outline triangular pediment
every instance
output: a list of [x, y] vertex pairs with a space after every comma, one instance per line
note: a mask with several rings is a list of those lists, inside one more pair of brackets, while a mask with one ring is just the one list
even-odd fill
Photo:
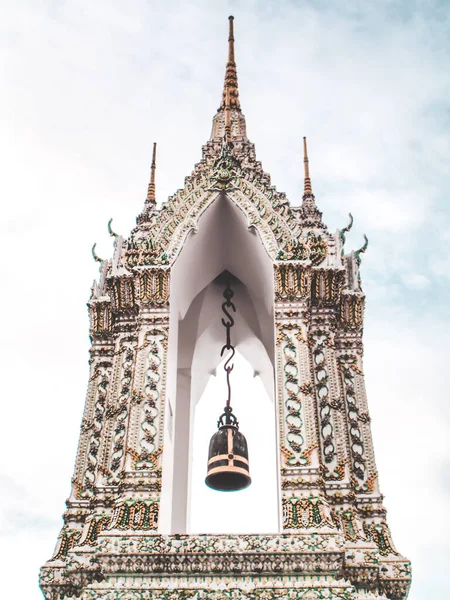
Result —
[[272, 260], [293, 260], [315, 265], [321, 264], [329, 254], [330, 244], [334, 246], [334, 237], [329, 234], [321, 221], [311, 222], [306, 219], [302, 208], [291, 206], [284, 193], [280, 193], [271, 185], [270, 178], [262, 169], [261, 164], [254, 159], [253, 145], [248, 142], [235, 146], [231, 143], [216, 144], [210, 142], [205, 146], [203, 159], [196, 167], [192, 175], [186, 178], [184, 187], [159, 208], [153, 207], [138, 218], [138, 224], [129, 239], [125, 257], [125, 265], [129, 269], [158, 264], [173, 264], [182, 248], [189, 232], [197, 230], [199, 220], [206, 209], [222, 195], [226, 194], [245, 215], [249, 228], [254, 227]]

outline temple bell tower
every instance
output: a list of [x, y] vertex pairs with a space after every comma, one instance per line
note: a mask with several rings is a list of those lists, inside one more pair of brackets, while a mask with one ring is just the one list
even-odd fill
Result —
[[[100, 261], [100, 275], [89, 301], [91, 348], [88, 390], [70, 496], [53, 557], [41, 569], [40, 585], [46, 599], [74, 598], [86, 600], [171, 600], [177, 598], [220, 600], [333, 600], [405, 600], [410, 586], [410, 563], [394, 548], [378, 483], [364, 382], [362, 336], [365, 296], [361, 286], [360, 263], [368, 241], [358, 251], [344, 252], [345, 234], [353, 224], [330, 234], [317, 207], [311, 185], [306, 140], [304, 144], [305, 183], [302, 204], [294, 207], [273, 185], [255, 155], [240, 105], [234, 50], [233, 20], [230, 16], [228, 57], [223, 96], [200, 160], [182, 188], [157, 209], [155, 198], [155, 150], [146, 202], [128, 239], [115, 234], [113, 259]], [[188, 496], [192, 414], [211, 372], [221, 360], [224, 323], [217, 316], [223, 304], [224, 281], [231, 282], [235, 307], [232, 342], [259, 374], [272, 401], [277, 428], [278, 464], [279, 533], [252, 535], [199, 535], [187, 533]]]

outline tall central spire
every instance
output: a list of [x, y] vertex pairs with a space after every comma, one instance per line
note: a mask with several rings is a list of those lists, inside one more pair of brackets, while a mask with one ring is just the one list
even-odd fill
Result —
[[228, 103], [230, 109], [236, 109], [240, 110], [240, 106], [238, 88], [237, 72], [235, 60], [234, 39], [234, 29], [233, 27], [234, 17], [230, 15], [229, 20], [228, 54], [228, 61], [226, 67], [226, 71], [224, 85], [220, 110], [225, 110]]
[[213, 119], [212, 130], [210, 140], [240, 141], [248, 141], [246, 130], [245, 118], [241, 110], [239, 98], [237, 74], [235, 59], [234, 36], [234, 17], [230, 15], [229, 20], [228, 51], [228, 57], [221, 103]]

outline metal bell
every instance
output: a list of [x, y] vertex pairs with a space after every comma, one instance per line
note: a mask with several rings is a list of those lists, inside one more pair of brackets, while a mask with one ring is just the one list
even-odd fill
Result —
[[231, 313], [236, 311], [235, 305], [231, 300], [234, 294], [230, 286], [230, 274], [227, 274], [227, 283], [223, 296], [225, 300], [222, 305], [222, 309], [227, 319], [222, 318], [222, 323], [226, 329], [226, 342], [221, 351], [221, 356], [227, 351], [231, 351], [224, 365], [227, 380], [228, 396], [224, 410], [217, 423], [218, 430], [211, 438], [209, 448], [207, 471], [205, 482], [208, 487], [218, 491], [236, 491], [244, 489], [250, 485], [251, 481], [249, 469], [247, 442], [243, 434], [239, 432], [239, 425], [230, 404], [231, 396], [230, 374], [233, 369], [232, 361], [235, 354], [235, 349], [231, 342], [230, 329], [235, 324]]
[[226, 424], [219, 427], [218, 431], [212, 436], [209, 447], [207, 474], [205, 481], [206, 485], [214, 490], [223, 491], [236, 491], [244, 489], [250, 485], [251, 479], [249, 471], [248, 452], [246, 439], [235, 424]]

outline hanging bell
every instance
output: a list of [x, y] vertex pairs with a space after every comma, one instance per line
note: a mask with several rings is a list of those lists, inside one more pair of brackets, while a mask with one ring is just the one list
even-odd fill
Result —
[[[243, 434], [239, 431], [237, 422], [235, 418], [231, 413], [231, 420], [228, 415], [224, 414], [219, 420], [219, 430], [211, 437], [209, 448], [207, 471], [205, 482], [208, 487], [218, 491], [238, 491], [247, 488], [251, 482], [249, 467], [247, 442]], [[223, 417], [228, 416], [224, 425], [223, 423]]]
[[228, 274], [226, 287], [223, 296], [225, 300], [222, 305], [222, 309], [227, 319], [222, 318], [222, 323], [226, 329], [226, 342], [221, 351], [221, 356], [227, 351], [231, 351], [224, 365], [227, 380], [228, 396], [224, 410], [218, 421], [218, 430], [211, 438], [209, 448], [207, 471], [205, 482], [208, 487], [218, 491], [237, 491], [247, 488], [251, 482], [249, 471], [248, 452], [246, 439], [239, 431], [239, 425], [230, 405], [231, 397], [230, 374], [233, 368], [232, 360], [235, 354], [235, 349], [231, 342], [230, 330], [234, 323], [232, 312], [236, 312], [235, 306], [231, 300], [234, 294], [230, 286], [230, 278]]

